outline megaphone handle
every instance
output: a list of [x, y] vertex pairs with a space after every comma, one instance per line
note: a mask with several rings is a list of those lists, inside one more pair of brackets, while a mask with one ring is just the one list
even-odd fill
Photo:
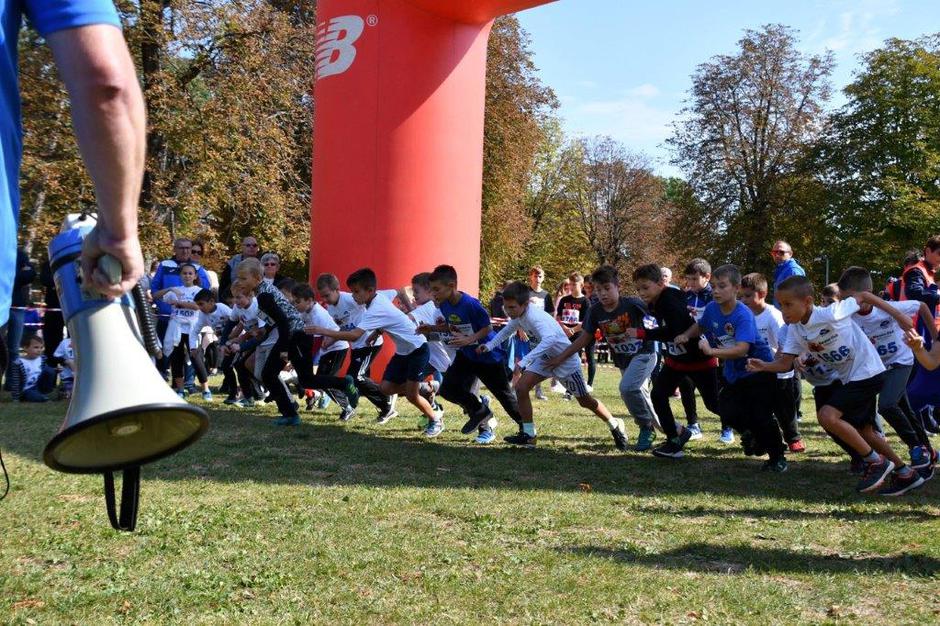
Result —
[[117, 530], [130, 532], [135, 529], [137, 519], [140, 484], [140, 467], [131, 467], [123, 470], [121, 503], [119, 517], [116, 511], [115, 503], [114, 480], [113, 472], [104, 472], [104, 487], [107, 512], [112, 527]]

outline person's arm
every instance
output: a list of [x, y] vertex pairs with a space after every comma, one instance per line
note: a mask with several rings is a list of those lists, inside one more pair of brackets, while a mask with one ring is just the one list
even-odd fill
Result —
[[332, 330], [327, 328], [314, 326], [312, 327], [308, 327], [312, 334], [319, 335], [332, 338], [336, 340], [344, 340], [349, 342], [353, 342], [357, 340], [366, 333], [362, 328], [354, 328], [348, 331], [336, 330]]
[[477, 331], [469, 335], [462, 335], [454, 333], [455, 338], [450, 341], [449, 345], [455, 347], [462, 347], [474, 344], [486, 338], [492, 331], [489, 314], [481, 304], [474, 302], [470, 312], [470, 321], [472, 325], [480, 327]]
[[713, 348], [704, 337], [699, 342], [699, 347], [704, 355], [726, 360], [742, 358], [747, 355], [750, 349], [750, 343], [745, 341], [737, 341], [733, 347], [723, 348]]
[[[111, 25], [90, 25], [53, 32], [46, 37], [69, 95], [74, 129], [80, 151], [94, 185], [98, 212], [97, 227], [83, 240], [82, 269], [98, 291], [107, 296], [116, 297], [131, 289], [144, 274], [143, 260], [138, 235], [138, 206], [145, 160], [145, 108], [136, 71], [121, 30]], [[115, 257], [123, 268], [121, 282], [112, 285], [106, 274], [97, 268], [97, 260], [106, 253]]]
[[481, 344], [476, 350], [481, 353], [492, 351], [495, 347], [500, 345], [510, 338], [519, 326], [519, 322], [518, 318], [512, 320], [497, 333], [494, 338], [484, 344]]
[[934, 342], [930, 351], [926, 350], [923, 339], [917, 331], [913, 329], [905, 333], [905, 343], [910, 347], [919, 363], [927, 370], [931, 371], [940, 367], [940, 342]]
[[674, 337], [674, 343], [681, 345], [682, 344], [688, 343], [689, 340], [701, 337], [702, 333], [702, 327], [697, 323], [693, 323], [687, 330], [679, 334]]
[[905, 332], [914, 328], [912, 319], [879, 297], [869, 292], [860, 292], [854, 295], [857, 302], [869, 304], [886, 312], [892, 317]]
[[793, 367], [795, 355], [782, 352], [778, 352], [775, 357], [774, 361], [768, 362], [753, 358], [748, 358], [746, 368], [749, 372], [765, 372], [782, 373], [790, 371]]
[[920, 301], [919, 314], [927, 328], [928, 331], [933, 341], [936, 342], [938, 334], [934, 317], [930, 309], [925, 302]]
[[197, 273], [197, 277], [199, 281], [200, 285], [203, 289], [211, 289], [211, 282], [208, 274], [204, 267], [200, 265]]

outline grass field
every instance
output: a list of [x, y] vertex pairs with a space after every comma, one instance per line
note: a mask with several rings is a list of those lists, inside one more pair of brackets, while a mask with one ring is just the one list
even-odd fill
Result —
[[[200, 443], [145, 469], [138, 531], [132, 534], [112, 532], [105, 515], [100, 477], [58, 474], [45, 467], [38, 457], [66, 411], [63, 402], [43, 405], [0, 404], [0, 443], [14, 487], [0, 506], [0, 621], [7, 623], [456, 623], [756, 623], [933, 624], [940, 622], [940, 478], [909, 497], [891, 499], [856, 496], [846, 462], [822, 435], [805, 399], [807, 453], [797, 456], [783, 476], [758, 472], [759, 462], [716, 442], [717, 420], [703, 411], [706, 439], [691, 443], [689, 457], [675, 461], [616, 451], [604, 426], [555, 394], [536, 406], [540, 445], [534, 450], [476, 446], [458, 433], [462, 419], [452, 410], [443, 436], [427, 442], [416, 428], [417, 413], [400, 401], [401, 418], [377, 426], [371, 405], [348, 425], [336, 421], [337, 409], [305, 414], [302, 427], [272, 427], [273, 405], [250, 412], [212, 405], [210, 430]], [[600, 398], [620, 416], [625, 410], [616, 393], [615, 370], [602, 367], [597, 386]], [[512, 432], [504, 417], [498, 434]]]

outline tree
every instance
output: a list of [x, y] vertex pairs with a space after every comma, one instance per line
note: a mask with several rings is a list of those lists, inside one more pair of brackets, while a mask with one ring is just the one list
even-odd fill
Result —
[[663, 234], [667, 223], [663, 190], [661, 180], [654, 175], [645, 157], [629, 152], [620, 144], [607, 136], [588, 140], [577, 141], [569, 149], [566, 161], [566, 200], [575, 210], [576, 219], [598, 264], [609, 264], [623, 268], [636, 264], [641, 260], [655, 260], [663, 257], [665, 250]]
[[804, 55], [797, 51], [794, 31], [782, 25], [768, 25], [759, 31], [746, 30], [735, 55], [720, 55], [699, 66], [693, 76], [689, 100], [668, 142], [674, 151], [673, 163], [684, 171], [697, 200], [707, 207], [706, 215], [715, 220], [704, 225], [716, 238], [715, 255], [733, 259], [746, 268], [769, 269], [768, 246], [777, 235], [767, 227], [776, 218], [793, 219], [794, 194], [800, 187], [792, 182], [804, 175], [805, 156], [820, 136], [825, 120], [823, 108], [830, 95], [829, 78], [833, 64], [832, 55]]
[[884, 272], [897, 271], [906, 250], [920, 247], [927, 237], [940, 231], [940, 32], [914, 41], [891, 39], [881, 48], [867, 54], [864, 59], [865, 65], [845, 91], [849, 101], [832, 116], [830, 129], [817, 154], [820, 179], [829, 191], [827, 221], [831, 225], [830, 236], [842, 265], [857, 264]]

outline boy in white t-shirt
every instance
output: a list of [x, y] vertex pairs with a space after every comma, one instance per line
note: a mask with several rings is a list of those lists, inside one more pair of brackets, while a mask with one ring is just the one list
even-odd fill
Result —
[[420, 393], [419, 386], [429, 372], [430, 351], [425, 337], [416, 333], [414, 322], [393, 304], [389, 298], [377, 292], [377, 281], [375, 273], [370, 268], [363, 268], [352, 273], [347, 279], [347, 284], [356, 303], [365, 308], [352, 330], [334, 330], [320, 326], [309, 327], [306, 332], [348, 341], [353, 345], [364, 337], [385, 332], [391, 337], [396, 347], [395, 354], [386, 367], [379, 389], [384, 396], [403, 394], [431, 423], [424, 435], [435, 438], [443, 429], [442, 412], [435, 411], [430, 404]]
[[[395, 398], [382, 393], [379, 385], [371, 379], [371, 364], [379, 353], [383, 344], [382, 333], [371, 333], [360, 336], [356, 341], [350, 341], [350, 359], [346, 374], [354, 378], [360, 395], [370, 401], [380, 411], [376, 421], [382, 425], [397, 415], [395, 408]], [[341, 331], [350, 331], [355, 329], [365, 309], [362, 305], [358, 304], [351, 293], [340, 291], [339, 279], [333, 274], [325, 273], [318, 276], [316, 283], [316, 289], [328, 312]], [[398, 294], [396, 290], [379, 290], [378, 292], [393, 301]]]
[[225, 404], [238, 404], [245, 408], [253, 407], [256, 401], [263, 399], [263, 394], [253, 374], [253, 369], [248, 365], [264, 334], [264, 323], [259, 319], [257, 300], [251, 292], [244, 290], [237, 280], [232, 285], [233, 305], [229, 320], [235, 324], [225, 338], [222, 349], [223, 359], [223, 371], [230, 369], [234, 372], [242, 397], [241, 401], [237, 400], [237, 392], [233, 386], [229, 390], [229, 397], [225, 400]]
[[75, 357], [71, 338], [66, 335], [61, 341], [54, 351], [53, 356], [61, 362], [59, 377], [63, 399], [70, 399], [74, 385]]
[[197, 271], [195, 265], [185, 263], [180, 266], [180, 275], [183, 285], [160, 290], [153, 294], [154, 299], [172, 305], [172, 313], [163, 342], [164, 352], [170, 351], [170, 359], [174, 385], [180, 398], [185, 395], [183, 382], [188, 354], [195, 370], [196, 375], [202, 387], [202, 399], [211, 402], [212, 396], [208, 383], [208, 376], [199, 346], [199, 329], [195, 324], [199, 314], [199, 307], [194, 303], [195, 295], [203, 289], [197, 282]]
[[[780, 337], [785, 325], [782, 314], [772, 305], [767, 303], [768, 283], [765, 277], [758, 273], [751, 273], [742, 277], [740, 299], [753, 313], [760, 338], [775, 355], [782, 343]], [[778, 373], [773, 404], [773, 413], [781, 429], [790, 452], [799, 453], [806, 451], [800, 434], [797, 419], [801, 397], [799, 380], [792, 371]]]
[[[335, 331], [340, 329], [326, 310], [316, 300], [316, 295], [311, 286], [305, 282], [293, 286], [292, 293], [295, 306], [304, 320], [306, 333], [316, 326], [325, 327]], [[341, 368], [349, 348], [348, 342], [327, 337], [323, 337], [319, 349], [319, 361], [315, 379], [335, 379]], [[341, 408], [340, 421], [347, 421], [353, 417], [355, 410], [349, 403], [347, 396], [334, 382], [324, 386], [325, 391]]]
[[[893, 315], [864, 302], [852, 317], [874, 346], [886, 369], [883, 386], [878, 398], [878, 413], [887, 421], [910, 450], [911, 464], [926, 480], [932, 477], [933, 451], [926, 432], [907, 402], [906, 389], [914, 365], [914, 354], [904, 341], [904, 332]], [[840, 295], [844, 298], [856, 296], [862, 293], [871, 293], [873, 284], [870, 274], [865, 268], [851, 267], [844, 271], [838, 282]], [[933, 317], [927, 305], [917, 300], [891, 302], [891, 307], [911, 320], [919, 314], [923, 318], [932, 338], [936, 340], [936, 329], [933, 322]]]
[[515, 367], [519, 374], [514, 383], [518, 404], [518, 411], [522, 420], [518, 434], [505, 437], [504, 441], [515, 445], [534, 446], [537, 442], [531, 400], [529, 394], [536, 385], [549, 378], [555, 377], [581, 406], [588, 409], [607, 425], [618, 449], [625, 450], [628, 445], [623, 420], [612, 416], [607, 407], [589, 393], [581, 368], [581, 361], [576, 353], [564, 358], [559, 358], [571, 345], [571, 341], [553, 316], [530, 302], [531, 291], [528, 286], [520, 282], [513, 282], [503, 290], [504, 310], [511, 320], [498, 334], [477, 349], [480, 353], [491, 351], [501, 345], [519, 329], [524, 331], [534, 347]]
[[[814, 306], [814, 289], [811, 281], [805, 276], [791, 276], [782, 282], [775, 294], [780, 304], [784, 319], [789, 325], [786, 343], [778, 352], [773, 363], [749, 358], [747, 367], [751, 371], [783, 372], [792, 369], [797, 356], [807, 351], [833, 369], [838, 378], [835, 388], [817, 414], [820, 425], [856, 451], [867, 464], [857, 487], [858, 492], [869, 493], [877, 491], [880, 495], [896, 496], [923, 485], [923, 478], [903, 462], [875, 427], [875, 402], [882, 385], [885, 368], [872, 344], [850, 317], [859, 310], [859, 300], [891, 312], [891, 306], [869, 293], [858, 294], [857, 298], [848, 298], [824, 308]], [[890, 475], [890, 485], [882, 486]]]

